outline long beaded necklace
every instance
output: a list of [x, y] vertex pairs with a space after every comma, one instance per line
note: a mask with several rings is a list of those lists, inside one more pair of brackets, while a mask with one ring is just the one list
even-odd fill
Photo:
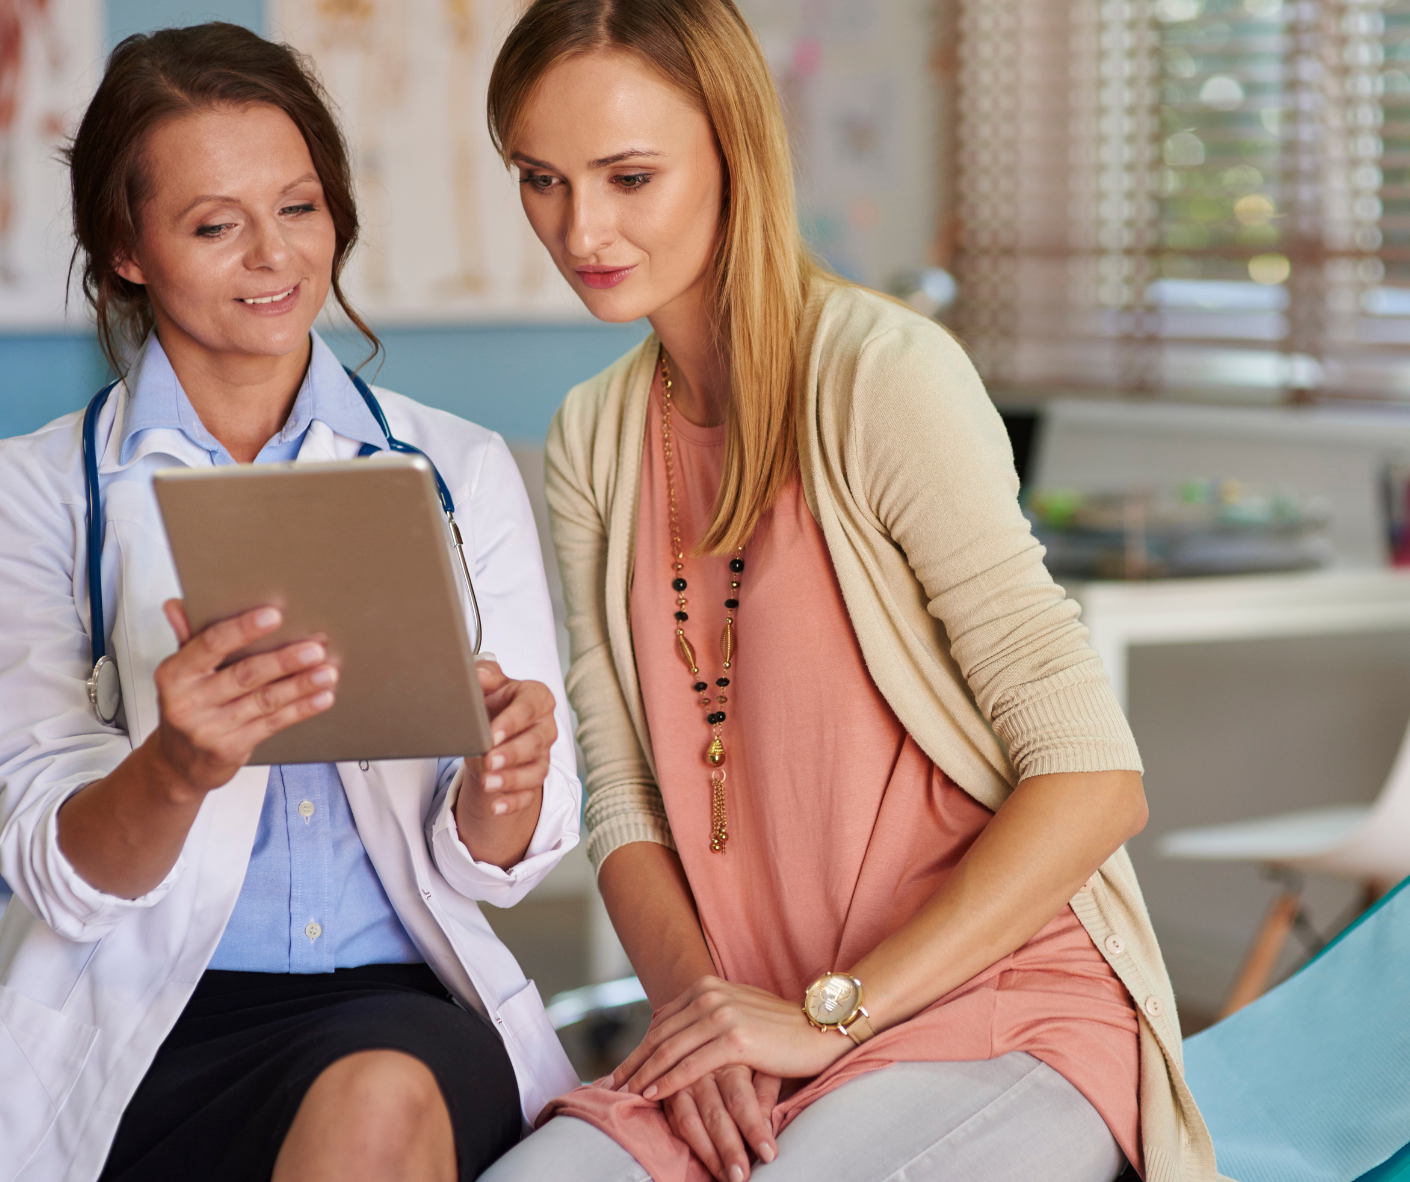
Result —
[[727, 757], [721, 734], [727, 713], [722, 708], [728, 701], [726, 691], [735, 654], [734, 612], [738, 609], [740, 580], [744, 568], [743, 547], [739, 547], [729, 564], [731, 575], [729, 597], [724, 601], [727, 612], [720, 642], [724, 673], [714, 681], [718, 693], [712, 697], [708, 683], [702, 676], [694, 649], [686, 635], [684, 625], [688, 619], [683, 549], [679, 522], [674, 472], [673, 438], [671, 429], [672, 382], [667, 354], [662, 346], [659, 361], [663, 392], [662, 432], [668, 495], [672, 588], [676, 595], [675, 628], [677, 649], [693, 677], [693, 690], [698, 696], [698, 704], [708, 709], [705, 720], [711, 731], [711, 737], [703, 756], [711, 771], [711, 819], [710, 848], [712, 852], [724, 853], [728, 836], [725, 791], [726, 773], [722, 767]]

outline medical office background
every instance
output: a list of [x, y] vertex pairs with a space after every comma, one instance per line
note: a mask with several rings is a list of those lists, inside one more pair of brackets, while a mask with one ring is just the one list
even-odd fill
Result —
[[[1118, 504], [1222, 498], [1235, 508], [1282, 497], [1305, 519], [1286, 573], [1227, 567], [1169, 580], [1157, 562], [1082, 572], [1080, 597], [1146, 758], [1151, 825], [1131, 846], [1189, 1030], [1216, 1014], [1280, 883], [1253, 861], [1185, 862], [1162, 856], [1157, 842], [1172, 831], [1307, 809], [1363, 809], [1381, 794], [1410, 719], [1410, 583], [1398, 568], [1410, 448], [1410, 3], [1342, 0], [745, 0], [789, 113], [805, 230], [816, 251], [843, 274], [901, 297], [951, 327], [970, 350], [1008, 422], [1027, 496], [1101, 494]], [[313, 56], [342, 114], [355, 162], [366, 232], [346, 285], [387, 346], [375, 381], [498, 430], [510, 441], [541, 515], [542, 437], [563, 394], [641, 339], [645, 325], [601, 326], [583, 312], [524, 223], [513, 181], [492, 154], [482, 111], [489, 64], [517, 9], [511, 0], [3, 0], [20, 34], [0, 71], [18, 74], [20, 103], [0, 134], [0, 436], [21, 433], [82, 405], [107, 375], [76, 292], [63, 304], [68, 245], [58, 147], [96, 81], [103, 54], [128, 33], [218, 17], [287, 39]], [[524, 904], [491, 917], [547, 996], [629, 974], [579, 852]], [[1279, 956], [1274, 981], [1360, 906], [1368, 883], [1312, 874], [1302, 886], [1307, 922]], [[357, 340], [332, 321], [324, 329], [346, 362], [363, 360]]]

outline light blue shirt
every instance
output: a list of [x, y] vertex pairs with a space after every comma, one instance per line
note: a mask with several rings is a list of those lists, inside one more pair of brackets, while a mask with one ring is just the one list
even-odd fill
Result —
[[[272, 766], [250, 862], [236, 905], [209, 968], [280, 973], [319, 973], [376, 963], [416, 963], [423, 959], [398, 918], [363, 845], [337, 770], [331, 763]], [[386, 437], [335, 356], [315, 333], [309, 368], [285, 426], [262, 448], [255, 463], [291, 461], [297, 456], [311, 422], [318, 419], [337, 434], [385, 449]], [[141, 432], [157, 428], [175, 428], [208, 453], [216, 466], [236, 463], [196, 415], [155, 335], [149, 340], [127, 400], [120, 445], [120, 459], [126, 463]], [[440, 760], [441, 783], [454, 775], [456, 760]]]

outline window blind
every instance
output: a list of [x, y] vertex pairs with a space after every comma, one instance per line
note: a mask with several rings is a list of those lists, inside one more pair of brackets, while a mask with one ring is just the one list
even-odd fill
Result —
[[960, 285], [954, 325], [992, 385], [1054, 390], [1109, 386], [1133, 392], [1173, 391], [1243, 399], [1334, 397], [1410, 399], [1410, 0], [951, 0], [955, 10], [957, 126], [953, 184], [958, 220], [953, 266]]

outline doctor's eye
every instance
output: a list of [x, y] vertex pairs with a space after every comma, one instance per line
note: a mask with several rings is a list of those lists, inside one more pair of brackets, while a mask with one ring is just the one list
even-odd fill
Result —
[[637, 190], [643, 187], [651, 181], [652, 177], [650, 173], [640, 173], [620, 175], [614, 178], [614, 182], [620, 187], [629, 192]]
[[526, 185], [541, 193], [549, 191], [560, 184], [557, 178], [547, 174], [531, 172], [522, 172], [520, 180], [521, 185]]

